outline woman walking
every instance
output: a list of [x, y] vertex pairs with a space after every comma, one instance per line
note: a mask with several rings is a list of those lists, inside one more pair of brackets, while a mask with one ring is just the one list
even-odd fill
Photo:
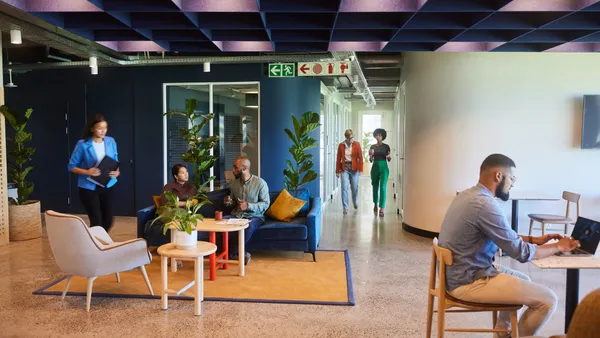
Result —
[[378, 143], [371, 146], [369, 152], [369, 159], [373, 164], [371, 170], [371, 179], [373, 192], [374, 212], [376, 215], [379, 207], [379, 216], [383, 217], [386, 203], [386, 187], [389, 174], [389, 170], [387, 162], [391, 161], [391, 153], [389, 145], [383, 143], [387, 136], [387, 132], [383, 129], [378, 128], [372, 133]]
[[358, 183], [360, 173], [363, 169], [363, 156], [361, 147], [359, 142], [353, 140], [353, 131], [349, 129], [344, 132], [345, 140], [339, 144], [337, 152], [336, 169], [336, 177], [341, 177], [342, 193], [343, 214], [347, 214], [349, 209], [348, 200], [348, 185], [351, 185], [352, 195], [352, 200], [354, 208], [357, 209]]
[[88, 123], [84, 130], [82, 139], [78, 141], [72, 154], [68, 166], [68, 170], [73, 173], [79, 175], [78, 180], [79, 193], [80, 199], [88, 215], [91, 226], [101, 226], [108, 232], [113, 224], [113, 187], [116, 182], [120, 172], [118, 168], [108, 173], [109, 179], [104, 187], [87, 178], [100, 176], [102, 173], [98, 166], [106, 156], [118, 162], [118, 155], [116, 142], [113, 138], [106, 135], [108, 129], [106, 120], [102, 114], [94, 114], [88, 119]]

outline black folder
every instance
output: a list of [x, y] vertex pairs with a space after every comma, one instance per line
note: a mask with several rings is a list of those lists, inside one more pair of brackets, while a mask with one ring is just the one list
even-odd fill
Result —
[[119, 162], [108, 156], [105, 156], [96, 168], [100, 169], [101, 173], [99, 176], [90, 176], [86, 179], [102, 187], [106, 187], [111, 178], [108, 172], [115, 171], [119, 168]]

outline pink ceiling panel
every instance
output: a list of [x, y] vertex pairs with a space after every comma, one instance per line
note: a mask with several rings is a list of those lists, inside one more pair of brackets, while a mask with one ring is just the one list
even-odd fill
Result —
[[257, 0], [172, 0], [183, 12], [258, 12]]
[[344, 0], [341, 5], [340, 12], [406, 12], [418, 10], [427, 0]]

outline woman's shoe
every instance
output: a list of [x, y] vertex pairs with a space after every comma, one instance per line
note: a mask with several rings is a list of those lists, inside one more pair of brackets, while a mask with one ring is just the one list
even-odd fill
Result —
[[384, 217], [384, 212], [383, 208], [379, 210], [379, 215], [380, 217]]
[[378, 209], [376, 205], [373, 210], [374, 214], [377, 214]]
[[349, 214], [348, 213], [348, 212], [345, 208], [343, 211], [344, 216], [345, 215]]

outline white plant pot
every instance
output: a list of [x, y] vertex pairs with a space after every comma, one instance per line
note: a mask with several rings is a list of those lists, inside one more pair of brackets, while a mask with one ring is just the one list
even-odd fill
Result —
[[197, 247], [198, 238], [197, 235], [197, 230], [193, 230], [190, 235], [184, 231], [175, 230], [175, 246], [179, 249], [192, 249]]

